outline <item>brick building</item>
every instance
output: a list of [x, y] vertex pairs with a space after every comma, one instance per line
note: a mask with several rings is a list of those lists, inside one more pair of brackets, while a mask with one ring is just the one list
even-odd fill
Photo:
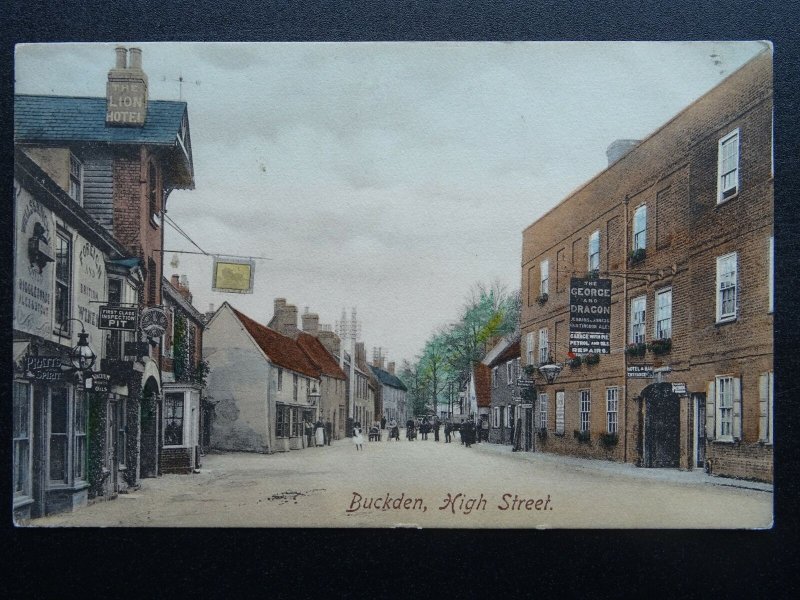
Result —
[[[522, 232], [522, 362], [533, 366], [553, 361], [565, 366], [553, 385], [538, 377], [537, 417], [550, 431], [541, 444], [544, 451], [629, 462], [648, 467], [703, 468], [717, 475], [772, 481], [772, 309], [773, 180], [772, 161], [772, 55], [764, 51], [642, 141], [623, 140], [609, 148], [609, 166]], [[569, 358], [571, 277], [611, 281], [610, 352]]]
[[[186, 102], [150, 100], [140, 49], [118, 47], [114, 67], [108, 72], [105, 97], [77, 97], [34, 95], [15, 95], [15, 147], [29, 158], [84, 211], [124, 248], [124, 256], [106, 261], [108, 285], [96, 302], [122, 307], [133, 306], [139, 310], [161, 307], [164, 228], [167, 198], [174, 189], [194, 189], [194, 175]], [[157, 336], [146, 339], [137, 331], [111, 331], [105, 339], [99, 369], [111, 378], [110, 396], [118, 408], [117, 422], [123, 424], [125, 435], [107, 435], [108, 443], [122, 439], [128, 450], [116, 453], [127, 461], [112, 470], [123, 486], [135, 486], [140, 477], [158, 476], [160, 451], [163, 444], [163, 394], [160, 368], [162, 348]], [[141, 284], [132, 284], [128, 275], [135, 271]]]

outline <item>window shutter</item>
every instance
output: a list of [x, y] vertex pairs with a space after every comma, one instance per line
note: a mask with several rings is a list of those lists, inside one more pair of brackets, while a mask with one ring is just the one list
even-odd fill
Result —
[[732, 428], [733, 438], [736, 440], [741, 440], [742, 434], [742, 419], [741, 396], [741, 382], [740, 378], [733, 378], [733, 419]]
[[715, 381], [710, 381], [707, 386], [706, 409], [706, 437], [708, 440], [712, 440], [716, 438], [715, 422]]
[[764, 373], [759, 378], [759, 441], [768, 441], [769, 432], [768, 431], [768, 374]]

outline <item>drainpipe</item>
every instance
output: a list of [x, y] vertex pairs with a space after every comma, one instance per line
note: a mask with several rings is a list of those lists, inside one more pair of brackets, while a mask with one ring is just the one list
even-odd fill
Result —
[[[623, 461], [627, 464], [628, 446], [628, 429], [627, 424], [628, 402], [627, 371], [627, 353], [625, 350], [627, 342], [628, 324], [628, 317], [627, 306], [628, 292], [627, 285], [628, 281], [627, 268], [627, 258], [624, 258], [625, 264], [623, 270], [623, 300], [622, 304], [623, 318], [623, 402], [624, 410], [623, 415], [624, 419], [623, 440]], [[628, 237], [628, 212], [629, 198], [626, 193], [623, 203], [624, 205], [624, 248], [623, 257], [628, 251], [629, 242]]]

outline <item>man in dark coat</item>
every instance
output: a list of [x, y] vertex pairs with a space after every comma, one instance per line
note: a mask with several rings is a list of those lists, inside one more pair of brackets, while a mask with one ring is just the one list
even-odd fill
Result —
[[444, 427], [445, 439], [445, 443], [450, 443], [451, 441], [451, 433], [452, 427], [450, 421], [446, 421]]
[[326, 443], [329, 447], [331, 445], [332, 429], [332, 424], [330, 418], [328, 418], [327, 417], [325, 425]]
[[434, 439], [437, 443], [439, 440], [439, 431], [441, 424], [438, 418], [439, 417], [435, 418], [433, 423]]
[[381, 430], [385, 429], [386, 427], [387, 420], [386, 419], [386, 415], [382, 416], [380, 422], [380, 426]]

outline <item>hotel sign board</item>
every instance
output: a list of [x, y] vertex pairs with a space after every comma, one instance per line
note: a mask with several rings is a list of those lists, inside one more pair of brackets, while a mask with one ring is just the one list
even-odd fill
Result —
[[212, 284], [212, 290], [216, 292], [239, 293], [253, 293], [254, 270], [255, 262], [250, 259], [227, 258], [215, 256], [213, 261]]
[[638, 364], [634, 365], [627, 365], [627, 378], [653, 378], [654, 376], [653, 366], [650, 364]]
[[570, 278], [570, 313], [569, 336], [569, 350], [577, 354], [593, 353], [598, 354], [610, 354], [611, 304], [611, 279], [583, 278]]

